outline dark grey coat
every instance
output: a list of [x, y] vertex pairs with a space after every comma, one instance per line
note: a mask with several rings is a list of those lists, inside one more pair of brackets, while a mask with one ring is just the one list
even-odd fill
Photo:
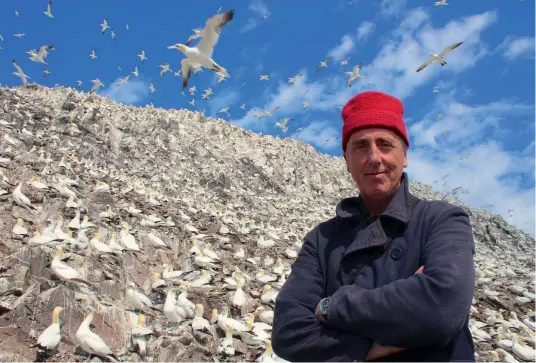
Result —
[[[272, 339], [274, 352], [282, 358], [292, 361], [363, 361], [374, 341], [383, 345], [409, 348], [402, 352], [383, 359], [395, 361], [474, 361], [474, 348], [468, 326], [468, 316], [474, 292], [474, 243], [469, 216], [463, 209], [445, 202], [418, 200], [408, 192], [408, 177], [404, 172], [401, 185], [388, 207], [374, 222], [367, 222], [360, 211], [358, 198], [346, 198], [338, 204], [335, 217], [318, 225], [307, 235], [289, 276], [276, 300]], [[328, 324], [320, 323], [314, 315], [315, 308], [320, 299], [331, 296], [328, 313]], [[360, 265], [372, 256], [373, 251], [377, 253], [359, 274]], [[420, 265], [424, 265], [424, 274], [413, 275]]]

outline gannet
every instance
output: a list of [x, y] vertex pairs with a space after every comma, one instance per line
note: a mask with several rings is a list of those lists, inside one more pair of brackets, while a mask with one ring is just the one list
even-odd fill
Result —
[[95, 49], [94, 47], [90, 55], [89, 56], [93, 59], [97, 58], [95, 51]]
[[202, 330], [210, 331], [210, 325], [208, 320], [203, 317], [204, 310], [204, 306], [201, 304], [196, 304], [195, 307], [195, 315], [192, 321], [192, 329], [198, 331], [204, 331]]
[[170, 66], [167, 62], [163, 65], [159, 65], [159, 66], [161, 69], [160, 74], [160, 78], [162, 78], [165, 72], [171, 72]]
[[228, 317], [228, 308], [227, 304], [223, 304], [221, 313], [218, 317], [217, 323], [220, 328], [221, 329], [225, 331], [226, 331], [228, 327], [230, 327], [235, 331], [248, 331], [247, 326], [247, 325], [242, 322]]
[[19, 15], [18, 9], [14, 9], [14, 12], [15, 16], [19, 17], [20, 13]]
[[241, 307], [245, 305], [246, 301], [246, 296], [243, 290], [243, 288], [245, 281], [241, 276], [237, 280], [237, 286], [232, 301], [232, 305], [234, 306]]
[[138, 77], [139, 73], [138, 72], [138, 68], [136, 65], [135, 68], [133, 72], [131, 73], [136, 77]]
[[247, 101], [243, 103], [240, 107], [241, 109], [245, 109], [247, 105]]
[[235, 351], [233, 339], [233, 328], [229, 325], [226, 330], [226, 334], [224, 339], [222, 340], [217, 349], [217, 352], [226, 356], [231, 356], [235, 354]]
[[111, 253], [115, 252], [110, 248], [110, 246], [100, 241], [101, 235], [100, 233], [95, 233], [93, 237], [89, 242], [92, 247], [97, 251], [101, 253]]
[[56, 246], [56, 254], [51, 263], [51, 269], [54, 274], [61, 279], [65, 281], [68, 281], [72, 280], [87, 283], [82, 277], [79, 272], [65, 263], [60, 260], [63, 256], [63, 248], [60, 246]]
[[23, 33], [16, 33], [18, 34], [14, 34], [14, 36], [19, 38], [20, 39], [27, 34]]
[[193, 68], [198, 68], [202, 66], [209, 69], [213, 70], [220, 75], [230, 77], [226, 70], [215, 62], [212, 58], [213, 51], [218, 39], [223, 26], [233, 19], [234, 13], [234, 9], [224, 13], [216, 15], [208, 19], [206, 22], [201, 41], [199, 42], [197, 46], [192, 48], [179, 43], [168, 47], [168, 49], [177, 49], [184, 53], [187, 57], [181, 61], [181, 67], [183, 75], [183, 88], [186, 88]]
[[449, 5], [446, 0], [439, 0], [434, 3], [434, 7], [445, 6], [445, 5]]
[[353, 81], [357, 78], [362, 78], [363, 76], [359, 74], [361, 65], [359, 64], [355, 66], [354, 66], [351, 72], [345, 72], [345, 74], [349, 75], [348, 83], [348, 87], [351, 87], [353, 83]]
[[182, 70], [179, 69], [178, 71], [174, 72], [174, 76], [178, 77], [179, 76], [181, 75]]
[[220, 75], [219, 73], [217, 82], [220, 83], [223, 81], [227, 81], [226, 80], [228, 77], [224, 75]]
[[24, 222], [22, 218], [17, 218], [17, 222], [16, 223], [13, 227], [12, 229], [12, 233], [19, 236], [24, 236], [28, 235], [28, 231], [27, 230], [24, 226]]
[[147, 351], [147, 336], [154, 334], [154, 331], [150, 328], [145, 327], [145, 316], [139, 313], [138, 318], [137, 326], [132, 329], [132, 341], [133, 345], [138, 347], [139, 352], [142, 359], [145, 359]]
[[77, 86], [80, 87], [82, 86], [83, 82], [79, 80], [77, 82]]
[[65, 308], [58, 306], [53, 309], [51, 324], [39, 335], [36, 346], [38, 347], [36, 361], [41, 362], [45, 361], [57, 347], [61, 340], [61, 335], [60, 320], [59, 315]]
[[44, 64], [48, 64], [44, 61], [48, 55], [48, 51], [50, 50], [54, 50], [55, 49], [53, 45], [42, 45], [37, 52], [33, 51], [28, 52], [30, 55], [29, 59], [35, 62], [39, 62]]
[[131, 281], [128, 284], [129, 287], [126, 291], [126, 299], [131, 305], [135, 310], [141, 311], [145, 309], [153, 306], [151, 300], [141, 292], [137, 291], [135, 283]]
[[90, 81], [94, 84], [92, 88], [91, 88], [89, 93], [92, 93], [100, 87], [104, 87], [104, 84], [97, 78], [93, 79]]
[[114, 39], [116, 35], [114, 31], [112, 30], [110, 34], [111, 34], [111, 38]]
[[203, 99], [208, 99], [211, 94], [212, 96], [213, 92], [211, 88], [209, 88], [205, 90], [203, 95], [202, 96]]
[[181, 323], [185, 319], [187, 314], [182, 307], [176, 305], [176, 293], [174, 289], [172, 284], [169, 284], [165, 302], [163, 310], [166, 317], [170, 323]]
[[52, 1], [49, 1], [48, 3], [47, 10], [43, 13], [46, 15], [50, 18], [54, 18], [54, 17], [51, 11]]
[[151, 81], [149, 88], [150, 92], [153, 93], [155, 92], [155, 88], [152, 82]]
[[270, 310], [268, 312], [264, 306], [259, 306], [253, 313], [258, 315], [260, 321], [265, 323], [267, 324], [271, 324], [273, 323], [274, 311]]
[[217, 113], [228, 113], [229, 109], [229, 107], [224, 107], [226, 108], [221, 108], [220, 111], [219, 109]]
[[196, 91], [196, 87], [195, 85], [193, 86], [188, 90], [189, 94], [193, 96], [193, 94], [194, 96]]
[[308, 107], [309, 107], [309, 103], [307, 100], [303, 102], [303, 107], [304, 109]]
[[300, 73], [290, 78], [288, 78], [288, 83], [293, 83], [297, 82], [297, 80], [304, 74]]
[[107, 358], [117, 363], [118, 358], [114, 355], [109, 347], [100, 336], [90, 330], [90, 325], [93, 320], [94, 316], [94, 309], [91, 307], [87, 307], [90, 311], [83, 321], [75, 334], [78, 343], [83, 350], [90, 354], [96, 355], [98, 356]]
[[123, 228], [120, 232], [120, 238], [121, 242], [125, 248], [129, 250], [138, 252], [140, 251], [140, 247], [139, 246], [136, 242], [135, 237], [131, 234], [130, 233], [130, 228], [128, 222], [122, 222]]
[[328, 62], [334, 57], [330, 56], [328, 57], [323, 61], [319, 63], [321, 64], [317, 67], [316, 71], [317, 73], [323, 68], [327, 67], [328, 63]]
[[108, 25], [107, 20], [105, 17], [102, 24], [100, 24], [102, 34], [104, 34], [106, 30], [106, 29], [111, 28]]
[[119, 87], [120, 86], [127, 83], [129, 79], [130, 75], [129, 73], [126, 77], [120, 79], [120, 81], [115, 85]]
[[424, 63], [420, 66], [418, 68], [415, 72], [419, 72], [422, 70], [430, 64], [437, 62], [441, 64], [442, 67], [448, 63], [442, 58], [444, 57], [450, 52], [454, 49], [460, 46], [464, 42], [460, 42], [455, 44], [454, 44], [445, 48], [441, 53], [437, 54], [433, 53], [429, 53], [429, 54], [432, 58]]
[[25, 74], [24, 73], [20, 67], [21, 66], [18, 66], [15, 60], [12, 60], [12, 64], [13, 64], [17, 71], [18, 72], [13, 72], [13, 74], [20, 78], [23, 82], [24, 85], [28, 84], [27, 83], [27, 79], [28, 79], [32, 78]]
[[179, 287], [180, 294], [178, 295], [176, 305], [182, 308], [185, 313], [187, 318], [193, 318], [195, 315], [195, 304], [192, 302], [187, 298], [188, 292], [188, 284], [184, 281]]
[[281, 121], [275, 123], [275, 126], [278, 127], [285, 133], [288, 131], [288, 127], [286, 126], [289, 121], [293, 120], [293, 118], [288, 117], [286, 117], [281, 120]]
[[339, 65], [343, 66], [348, 64], [350, 57], [347, 58], [339, 63], [341, 64]]
[[268, 304], [274, 302], [278, 293], [278, 292], [271, 289], [273, 288], [269, 285], [264, 285], [263, 290], [261, 296], [261, 301], [266, 304]]
[[143, 49], [140, 54], [137, 55], [143, 63], [144, 60], [149, 59], [145, 56], [145, 52]]
[[148, 239], [156, 246], [154, 247], [160, 247], [167, 248], [167, 246], [160, 237], [157, 236], [157, 232], [156, 229], [153, 228], [147, 235]]
[[269, 80], [269, 76], [267, 75], [260, 75], [260, 81], [267, 80]]
[[20, 207], [28, 208], [34, 210], [36, 210], [35, 206], [32, 205], [30, 200], [27, 196], [22, 193], [22, 186], [23, 182], [21, 180], [18, 185], [13, 192], [13, 199], [17, 205], [22, 206]]

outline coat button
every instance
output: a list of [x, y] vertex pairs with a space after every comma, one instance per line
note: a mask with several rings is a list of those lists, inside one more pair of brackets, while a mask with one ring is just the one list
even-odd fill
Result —
[[400, 259], [402, 255], [402, 251], [400, 249], [396, 248], [395, 247], [392, 251], [391, 249], [390, 255], [393, 260], [398, 260]]

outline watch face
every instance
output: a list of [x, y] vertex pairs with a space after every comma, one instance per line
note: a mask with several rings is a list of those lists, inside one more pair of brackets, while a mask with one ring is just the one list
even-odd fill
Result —
[[322, 314], [327, 314], [328, 306], [329, 302], [329, 298], [325, 298], [327, 299], [324, 299], [320, 307], [320, 310]]

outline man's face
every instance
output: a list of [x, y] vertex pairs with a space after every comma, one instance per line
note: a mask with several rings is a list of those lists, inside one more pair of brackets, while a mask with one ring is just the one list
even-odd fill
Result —
[[348, 170], [351, 174], [359, 189], [360, 193], [371, 199], [382, 199], [394, 193], [397, 189], [399, 185], [403, 170], [407, 165], [407, 159], [406, 152], [402, 138], [392, 131], [387, 129], [379, 128], [367, 128], [354, 132], [351, 136], [347, 144], [346, 152], [344, 154]]

